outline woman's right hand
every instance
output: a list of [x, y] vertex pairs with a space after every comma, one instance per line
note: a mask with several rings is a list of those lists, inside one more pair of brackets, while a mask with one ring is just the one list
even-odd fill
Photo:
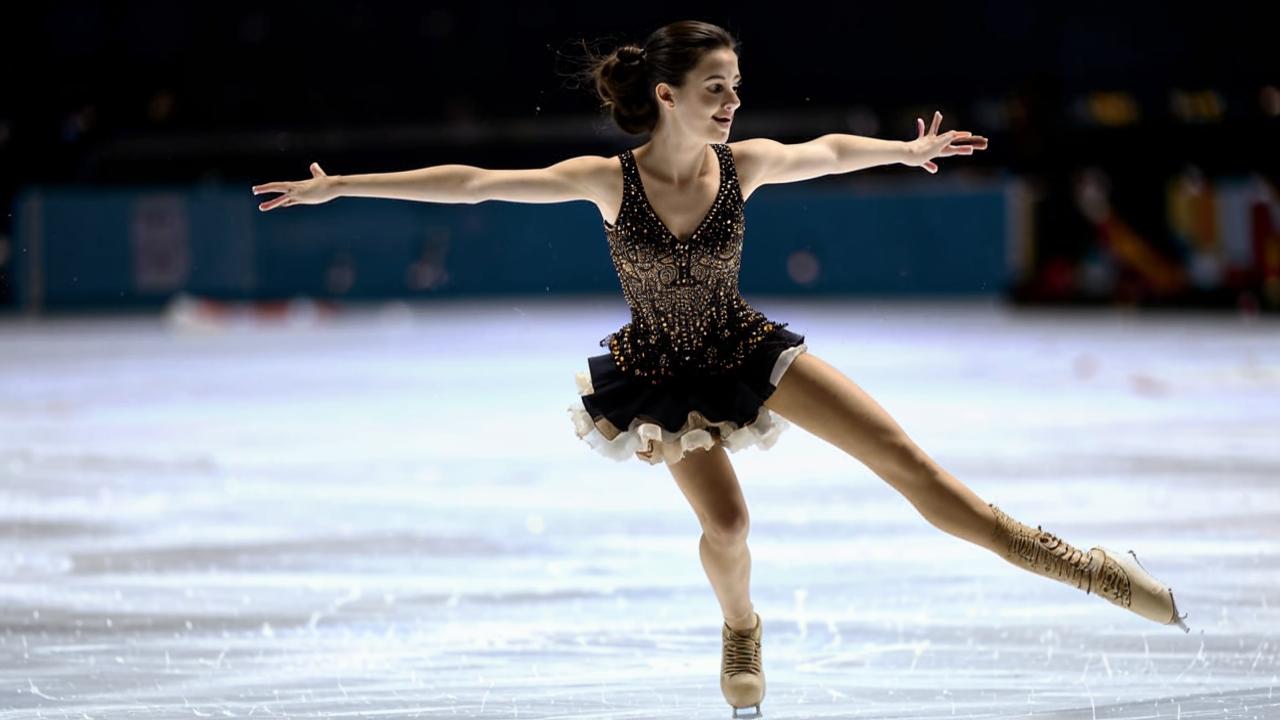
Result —
[[318, 164], [314, 162], [309, 166], [313, 177], [307, 180], [297, 181], [271, 182], [252, 187], [254, 195], [266, 192], [278, 192], [283, 194], [259, 204], [260, 211], [268, 211], [278, 207], [299, 204], [322, 204], [339, 196], [334, 177], [325, 174]]

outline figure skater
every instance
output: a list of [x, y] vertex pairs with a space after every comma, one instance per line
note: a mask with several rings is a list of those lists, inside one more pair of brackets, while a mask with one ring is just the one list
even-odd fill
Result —
[[766, 690], [761, 657], [762, 623], [749, 595], [748, 509], [726, 450], [770, 446], [792, 422], [856, 458], [899, 492], [937, 529], [988, 549], [1018, 567], [1092, 593], [1155, 622], [1185, 627], [1170, 591], [1128, 555], [1097, 547], [1083, 552], [1046, 531], [1023, 524], [975, 494], [923, 451], [873, 398], [834, 367], [808, 351], [803, 337], [749, 306], [737, 291], [746, 201], [757, 188], [896, 163], [937, 173], [935, 158], [971, 154], [988, 146], [984, 137], [956, 130], [939, 133], [942, 114], [935, 113], [929, 126], [917, 118], [917, 138], [900, 142], [836, 133], [792, 145], [761, 137], [725, 143], [740, 105], [739, 42], [723, 28], [699, 21], [680, 21], [655, 30], [641, 45], [623, 45], [605, 57], [590, 53], [587, 72], [603, 105], [623, 132], [648, 135], [648, 142], [611, 157], [577, 156], [540, 169], [493, 170], [463, 165], [443, 165], [401, 172], [330, 177], [312, 163], [310, 180], [259, 184], [253, 191], [281, 193], [260, 205], [262, 210], [325, 202], [339, 196], [379, 197], [443, 203], [589, 201], [596, 204], [632, 320], [600, 341], [609, 352], [587, 357], [587, 371], [576, 373], [578, 397], [569, 410], [576, 434], [605, 457], [665, 464], [701, 523], [700, 558], [723, 614], [720, 688], [733, 711], [754, 706], [757, 717]]

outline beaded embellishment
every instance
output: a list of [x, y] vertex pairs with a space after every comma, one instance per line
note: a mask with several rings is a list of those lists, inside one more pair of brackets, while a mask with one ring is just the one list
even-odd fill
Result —
[[774, 323], [744, 300], [738, 286], [745, 227], [743, 200], [730, 147], [726, 144], [712, 144], [720, 169], [719, 188], [714, 202], [689, 238], [677, 238], [658, 217], [647, 197], [631, 149], [618, 155], [624, 180], [623, 200], [615, 224], [604, 222], [611, 257], [633, 319], [598, 343], [608, 347], [619, 369], [655, 384], [673, 376], [723, 373], [741, 365], [760, 341], [788, 323]]

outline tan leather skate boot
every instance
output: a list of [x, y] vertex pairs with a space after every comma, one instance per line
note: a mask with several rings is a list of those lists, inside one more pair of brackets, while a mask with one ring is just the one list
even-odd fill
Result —
[[1005, 550], [1002, 557], [1016, 566], [1100, 596], [1112, 603], [1158, 623], [1178, 626], [1188, 633], [1190, 631], [1183, 621], [1186, 615], [1179, 616], [1171, 590], [1150, 575], [1137, 560], [1137, 556], [1130, 550], [1131, 557], [1098, 546], [1085, 553], [1040, 528], [1031, 528], [1006, 514], [993, 504], [988, 503], [998, 519], [994, 536]]
[[739, 718], [738, 710], [755, 706], [755, 716], [747, 715], [742, 717], [761, 717], [760, 705], [765, 693], [765, 681], [762, 669], [761, 646], [762, 622], [758, 614], [753, 612], [756, 622], [754, 629], [748, 634], [742, 634], [731, 629], [727, 622], [723, 625], [722, 632], [723, 647], [720, 684], [724, 697], [733, 708], [733, 718]]

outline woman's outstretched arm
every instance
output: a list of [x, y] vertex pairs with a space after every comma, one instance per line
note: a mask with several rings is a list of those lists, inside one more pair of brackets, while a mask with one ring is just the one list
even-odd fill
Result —
[[483, 171], [481, 168], [459, 164], [446, 164], [402, 171], [332, 176], [338, 196], [379, 198], [441, 203], [473, 203], [471, 188], [476, 176]]
[[736, 150], [742, 149], [741, 175], [751, 178], [753, 187], [765, 184], [795, 182], [832, 174], [840, 174], [882, 165], [899, 164], [922, 167], [930, 173], [938, 172], [934, 158], [955, 155], [968, 155], [987, 147], [987, 138], [964, 131], [949, 131], [938, 135], [942, 114], [936, 112], [931, 126], [927, 133], [922, 119], [917, 119], [918, 137], [910, 141], [896, 141], [838, 133], [825, 135], [804, 143], [784, 144], [768, 138], [755, 138], [732, 144]]
[[346, 175], [328, 175], [314, 162], [310, 168], [314, 177], [307, 180], [264, 183], [253, 187], [253, 193], [279, 192], [284, 194], [259, 205], [263, 211], [296, 204], [319, 204], [341, 196], [367, 197], [443, 203], [476, 203], [493, 200], [533, 203], [549, 203], [596, 198], [601, 181], [611, 168], [609, 159], [599, 156], [577, 156], [543, 168], [521, 169], [489, 169], [459, 164], [448, 164], [395, 172]]

